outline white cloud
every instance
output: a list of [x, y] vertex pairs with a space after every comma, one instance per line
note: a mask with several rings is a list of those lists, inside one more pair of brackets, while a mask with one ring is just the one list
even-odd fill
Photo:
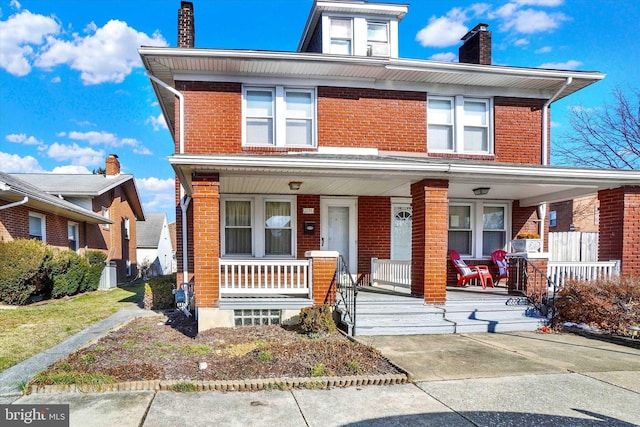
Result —
[[519, 5], [539, 6], [548, 7], [555, 7], [560, 5], [563, 4], [564, 0], [515, 0], [515, 2]]
[[11, 154], [0, 152], [0, 170], [7, 173], [28, 173], [43, 172], [42, 168], [34, 157], [30, 156], [21, 157], [16, 154]]
[[135, 154], [146, 155], [150, 155], [154, 153], [146, 147], [142, 146], [139, 146], [135, 148], [134, 147], [133, 151]]
[[145, 123], [151, 123], [155, 131], [158, 131], [162, 129], [168, 129], [168, 127], [164, 116], [161, 112], [157, 117], [153, 116], [151, 116], [147, 119]]
[[502, 26], [502, 30], [507, 31], [514, 30], [519, 33], [530, 34], [549, 31], [553, 30], [559, 26], [561, 22], [569, 19], [567, 16], [561, 13], [549, 13], [539, 10], [527, 9], [525, 10], [518, 10], [512, 15], [508, 17]]
[[81, 147], [77, 144], [67, 145], [61, 144], [57, 143], [52, 144], [47, 151], [48, 156], [58, 161], [70, 161], [72, 165], [89, 166], [97, 165], [102, 163], [105, 157], [105, 153], [104, 150], [95, 150], [89, 147]]
[[10, 134], [5, 137], [5, 139], [10, 142], [17, 143], [25, 145], [43, 145], [43, 142], [37, 139], [33, 136], [26, 137], [26, 134]]
[[10, 6], [18, 10], [21, 9], [21, 4], [16, 0], [11, 0], [10, 2]]
[[51, 173], [58, 174], [91, 174], [92, 172], [84, 166], [74, 165], [67, 165], [65, 166], [60, 166], [53, 169]]
[[54, 77], [50, 80], [53, 83], [59, 83], [61, 82], [61, 78], [58, 76]]
[[175, 187], [175, 180], [172, 178], [166, 179], [162, 179], [154, 177], [148, 178], [135, 178], [137, 187], [141, 190], [151, 192], [155, 192], [174, 191]]
[[158, 33], [154, 33], [151, 37], [128, 26], [126, 22], [115, 20], [111, 20], [102, 27], [89, 24], [84, 30], [88, 35], [84, 37], [74, 34], [73, 40], [68, 41], [51, 36], [47, 37], [47, 44], [35, 62], [36, 67], [49, 68], [63, 64], [67, 65], [73, 69], [81, 72], [81, 79], [85, 85], [98, 84], [107, 82], [120, 83], [129, 75], [134, 67], [140, 67], [141, 63], [137, 50], [140, 45], [153, 46], [167, 46], [166, 40]]
[[111, 133], [102, 131], [100, 132], [95, 131], [81, 132], [72, 131], [67, 134], [69, 139], [81, 141], [85, 141], [92, 145], [102, 144], [111, 147], [119, 147], [126, 146], [137, 147], [140, 143], [136, 139], [130, 138], [119, 138], [115, 135]]
[[143, 201], [145, 212], [152, 212], [169, 213], [175, 210], [175, 200], [173, 192], [169, 193], [165, 193], [147, 194], [141, 191], [141, 197]]
[[554, 49], [550, 46], [545, 46], [535, 50], [536, 55], [537, 54], [542, 54], [551, 52]]
[[45, 39], [45, 37], [58, 34], [60, 30], [60, 25], [54, 18], [36, 14], [33, 14], [27, 10], [11, 16], [5, 21], [0, 21], [0, 34], [2, 34], [2, 43], [0, 43], [0, 67], [4, 69], [11, 74], [17, 76], [23, 76], [28, 74], [31, 70], [31, 62], [35, 55], [32, 45], [37, 46], [41, 45]]
[[141, 196], [146, 212], [170, 212], [175, 209], [175, 182], [173, 178], [165, 179], [154, 177], [148, 178], [135, 178], [136, 184]]
[[457, 44], [468, 30], [464, 23], [467, 18], [464, 12], [461, 8], [454, 8], [444, 16], [437, 18], [433, 16], [429, 19], [429, 23], [416, 34], [416, 40], [424, 47], [446, 47]]
[[524, 46], [528, 46], [530, 42], [526, 39], [523, 38], [516, 40], [514, 43], [515, 46], [519, 46], [520, 47]]
[[539, 68], [551, 69], [568, 70], [575, 70], [584, 63], [574, 60], [569, 60], [569, 61], [557, 63], [545, 63], [540, 65]]
[[444, 53], [439, 53], [432, 55], [429, 59], [437, 61], [450, 62], [454, 62], [457, 57], [456, 53], [450, 52], [442, 52]]

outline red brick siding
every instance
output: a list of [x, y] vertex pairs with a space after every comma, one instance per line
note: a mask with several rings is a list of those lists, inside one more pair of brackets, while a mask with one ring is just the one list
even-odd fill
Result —
[[426, 94], [422, 92], [396, 91], [336, 87], [318, 87], [317, 113], [318, 117], [318, 134], [319, 146], [342, 147], [361, 147], [424, 153], [426, 152]]
[[494, 127], [495, 161], [523, 164], [541, 164], [541, 148], [542, 110], [543, 100], [494, 97]]
[[219, 240], [220, 236], [219, 179], [218, 174], [203, 174], [195, 173], [193, 179], [193, 198], [192, 202], [194, 211], [192, 227], [194, 231], [193, 250], [196, 305], [199, 307], [217, 307], [220, 295], [219, 290], [219, 263], [220, 249]]
[[600, 214], [599, 259], [604, 261], [617, 259], [621, 261], [621, 273], [627, 275], [640, 276], [640, 228], [640, 187], [622, 187], [609, 190], [603, 190], [598, 193], [598, 197], [600, 204]]
[[411, 294], [416, 295], [423, 295], [426, 303], [433, 304], [445, 303], [446, 296], [447, 231], [448, 215], [448, 180], [424, 180], [411, 185], [413, 213], [412, 232], [412, 283]]
[[389, 259], [391, 248], [391, 201], [389, 197], [358, 197], [358, 271], [359, 275], [364, 275], [365, 284], [369, 282], [369, 277], [371, 269], [371, 258]]
[[[297, 259], [304, 259], [304, 253], [307, 251], [316, 250], [320, 249], [320, 195], [299, 195], [297, 198]], [[313, 221], [315, 224], [315, 234], [304, 234], [304, 221]], [[311, 208], [314, 210], [314, 214], [302, 214], [304, 208]]]
[[333, 304], [335, 301], [335, 286], [333, 286], [336, 268], [336, 258], [313, 258], [312, 263], [312, 274], [313, 279], [312, 290], [314, 305], [318, 306], [326, 304]]
[[[508, 241], [515, 239], [518, 234], [522, 232], [539, 233], [539, 228], [537, 220], [538, 219], [537, 206], [519, 207], [519, 201], [513, 201], [512, 210], [512, 236]], [[548, 250], [548, 227], [545, 226], [543, 240], [544, 238], [544, 246], [543, 250]], [[548, 208], [547, 210], [547, 222], [548, 220]], [[510, 250], [510, 245], [508, 245], [508, 250]]]

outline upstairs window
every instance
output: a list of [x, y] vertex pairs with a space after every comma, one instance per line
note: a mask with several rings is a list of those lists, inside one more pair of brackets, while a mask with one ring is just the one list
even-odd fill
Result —
[[46, 242], [46, 218], [44, 215], [31, 212], [28, 214], [29, 220], [29, 238], [32, 239], [41, 241]]
[[383, 56], [387, 57], [390, 55], [388, 23], [380, 22], [375, 22], [367, 21], [367, 56]]
[[462, 96], [449, 97], [431, 96], [428, 99], [428, 109], [427, 114], [428, 130], [427, 134], [429, 151], [438, 152], [447, 152], [488, 154], [493, 153], [491, 117], [491, 99], [466, 98]]
[[129, 218], [124, 218], [123, 223], [123, 228], [124, 238], [128, 240], [129, 238], [130, 240], [130, 222]]
[[272, 88], [254, 87], [245, 87], [244, 92], [244, 144], [250, 146], [296, 146], [310, 147], [315, 146], [315, 110], [315, 90], [306, 88], [294, 88], [277, 86]]
[[334, 54], [349, 55], [353, 55], [353, 36], [352, 19], [330, 18], [330, 53]]
[[[110, 209], [106, 207], [102, 207], [101, 211], [101, 215], [106, 219], [110, 219], [109, 210]], [[102, 224], [102, 228], [105, 229], [109, 229], [109, 225], [107, 222], [106, 224]]]

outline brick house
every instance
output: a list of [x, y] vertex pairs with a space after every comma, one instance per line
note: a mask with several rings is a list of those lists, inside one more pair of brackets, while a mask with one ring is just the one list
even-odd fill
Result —
[[[447, 283], [455, 282], [455, 273], [447, 258], [448, 249], [457, 249], [469, 263], [490, 263], [489, 256], [494, 249], [509, 249], [509, 241], [524, 230], [548, 234], [547, 204], [597, 192], [601, 202], [602, 257], [622, 260], [623, 272], [640, 274], [639, 237], [640, 218], [640, 174], [636, 172], [549, 167], [550, 104], [604, 78], [599, 72], [565, 71], [491, 65], [491, 34], [482, 23], [464, 36], [457, 63], [398, 58], [398, 25], [409, 9], [407, 5], [353, 1], [315, 1], [296, 52], [255, 51], [195, 48], [193, 3], [181, 1], [177, 48], [141, 47], [139, 51], [175, 142], [175, 154], [168, 159], [176, 172], [178, 282], [193, 282], [200, 331], [216, 325], [243, 324], [247, 309], [272, 309], [284, 319], [303, 306], [333, 301], [337, 253], [360, 283], [367, 283], [373, 258], [410, 261], [411, 295], [421, 297], [426, 305], [444, 303]], [[269, 279], [264, 271], [277, 271]], [[286, 284], [275, 290], [274, 282]]]
[[555, 232], [579, 231], [586, 232], [598, 232], [599, 216], [599, 204], [597, 195], [586, 196], [560, 202], [553, 203], [549, 205], [549, 232]]
[[115, 154], [106, 158], [106, 175], [94, 174], [82, 175], [74, 174], [2, 173], [0, 180], [4, 183], [0, 190], [0, 239], [7, 241], [20, 238], [36, 238], [53, 246], [67, 248], [82, 253], [86, 250], [102, 250], [107, 256], [107, 260], [116, 262], [118, 282], [134, 278], [136, 274], [136, 220], [144, 220], [144, 213], [135, 184], [133, 175], [120, 173], [120, 164]]

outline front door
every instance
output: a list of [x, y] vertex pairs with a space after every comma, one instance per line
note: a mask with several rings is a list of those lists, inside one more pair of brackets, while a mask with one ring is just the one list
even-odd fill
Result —
[[391, 259], [396, 260], [411, 260], [412, 232], [412, 208], [410, 204], [400, 203], [392, 203], [392, 217], [391, 250]]
[[321, 198], [321, 215], [320, 246], [321, 250], [337, 251], [342, 255], [351, 273], [357, 273], [357, 199], [353, 198]]

